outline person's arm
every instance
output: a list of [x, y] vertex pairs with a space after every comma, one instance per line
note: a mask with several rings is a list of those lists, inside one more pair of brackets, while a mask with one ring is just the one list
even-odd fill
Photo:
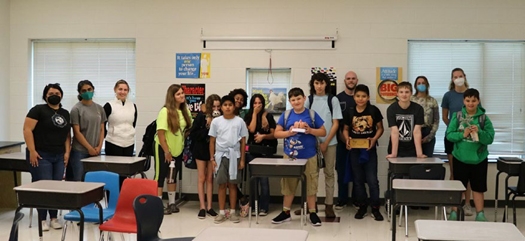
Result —
[[369, 138], [370, 140], [370, 147], [366, 150], [369, 150], [374, 147], [375, 147], [376, 144], [378, 139], [381, 137], [384, 132], [383, 124], [382, 121], [378, 121], [380, 122], [376, 123], [376, 133], [373, 138]]
[[414, 128], [413, 135], [416, 152], [417, 157], [420, 158], [427, 157], [423, 154], [422, 149], [422, 140], [421, 125], [415, 125]]
[[351, 149], [350, 146], [350, 142], [351, 138], [349, 134], [350, 127], [346, 124], [344, 124], [342, 135], [345, 140], [346, 147], [349, 151]]
[[135, 109], [134, 116], [133, 126], [135, 129], [137, 120], [138, 116], [138, 113], [137, 108], [135, 103], [134, 105], [134, 111]]
[[214, 155], [215, 155], [215, 146], [216, 138], [212, 136], [210, 136], [209, 150], [210, 156], [210, 160], [212, 163], [215, 170], [217, 166]]
[[277, 126], [274, 132], [274, 136], [276, 139], [280, 139], [287, 138], [291, 136], [298, 134], [296, 133], [291, 131], [291, 130], [293, 127], [292, 125], [290, 129], [290, 130], [283, 130], [283, 127], [281, 125], [277, 125]]
[[26, 117], [24, 122], [23, 131], [24, 138], [27, 148], [29, 151], [30, 156], [29, 160], [30, 164], [34, 167], [38, 167], [38, 160], [42, 157], [37, 153], [35, 145], [33, 131], [36, 126], [36, 124], [39, 122], [35, 119], [31, 119], [33, 118]]
[[436, 105], [432, 108], [433, 112], [433, 121], [432, 128], [429, 134], [425, 137], [426, 141], [428, 141], [432, 140], [435, 136], [439, 127], [439, 108], [437, 105], [437, 101], [436, 103], [435, 101]]
[[397, 157], [398, 152], [399, 138], [399, 130], [397, 126], [391, 126], [390, 128], [391, 150], [391, 154], [390, 154], [385, 157], [389, 158], [393, 158]]
[[104, 124], [104, 135], [102, 136], [106, 137], [107, 133], [107, 127], [109, 116], [111, 115], [112, 111], [111, 105], [108, 103], [106, 103], [103, 107], [106, 117], [106, 120]]
[[249, 132], [251, 133], [255, 133], [256, 132], [257, 120], [257, 113], [259, 113], [255, 110], [258, 108], [254, 108], [253, 114], [252, 115], [251, 120], [247, 127]]
[[162, 150], [163, 148], [164, 154], [165, 162], [170, 162], [172, 158], [172, 154], [170, 152], [169, 146], [168, 146], [166, 138], [166, 130], [162, 130], [158, 129], [157, 131], [158, 139], [160, 143]]
[[238, 167], [238, 169], [244, 169], [245, 165], [245, 155], [246, 141], [246, 137], [242, 137], [240, 141], [240, 155], [241, 153], [240, 161]]
[[326, 130], [324, 126], [324, 125], [319, 128], [312, 128], [308, 126], [305, 129], [305, 134], [309, 134], [313, 135], [317, 137], [322, 137], [326, 136]]
[[459, 131], [458, 128], [460, 124], [457, 119], [456, 115], [452, 115], [452, 117], [446, 131], [446, 139], [450, 141], [451, 142], [459, 142], [461, 141], [469, 135], [470, 135], [470, 128], [465, 128], [464, 131]]
[[332, 127], [326, 138], [324, 142], [320, 144], [321, 151], [324, 153], [327, 149], [329, 144], [332, 139], [337, 133], [339, 126], [339, 120], [337, 119], [332, 119]]
[[484, 129], [478, 128], [478, 132], [479, 142], [484, 145], [488, 145], [493, 143], [494, 139], [495, 132], [494, 129], [493, 124], [488, 117], [487, 115], [485, 118], [485, 124]]
[[73, 128], [74, 138], [83, 146], [88, 150], [89, 155], [94, 156], [98, 155], [97, 154], [97, 150], [96, 152], [95, 147], [91, 146], [85, 137], [81, 132], [80, 130], [80, 126], [77, 124], [73, 124], [72, 126]]
[[444, 123], [448, 126], [450, 121], [448, 117], [449, 113], [449, 109], [445, 108], [442, 108], [442, 119]]
[[104, 140], [105, 124], [106, 123], [102, 123], [100, 127], [100, 131], [99, 142], [97, 146], [96, 145], [95, 149], [97, 153], [97, 155], [100, 155]]
[[67, 165], [69, 160], [71, 148], [71, 133], [69, 130], [68, 132], [65, 143], [64, 163], [64, 165], [68, 166]]

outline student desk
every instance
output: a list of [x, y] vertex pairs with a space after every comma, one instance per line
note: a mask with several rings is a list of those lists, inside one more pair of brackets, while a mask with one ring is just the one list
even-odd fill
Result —
[[[511, 161], [505, 161], [499, 158], [497, 160], [497, 168], [498, 172], [496, 176], [495, 187], [495, 199], [494, 220], [496, 223], [497, 219], [498, 202], [499, 182], [499, 178], [500, 174], [505, 173], [507, 174], [505, 181], [505, 187], [504, 192], [507, 192], [509, 178], [515, 176], [519, 176], [520, 170], [520, 166], [521, 162]], [[507, 195], [505, 195], [505, 204], [504, 211], [503, 222], [507, 222], [508, 212], [508, 204]]]
[[128, 177], [133, 176], [137, 174], [141, 174], [142, 178], [146, 178], [146, 175], [144, 173], [144, 165], [147, 157], [112, 156], [102, 155], [98, 155], [100, 156], [89, 157], [81, 160], [83, 164], [84, 169], [84, 173], [91, 171], [108, 171], [116, 173], [122, 176]]
[[[80, 215], [80, 235], [79, 240], [83, 241], [84, 223], [84, 215], [81, 209], [82, 207], [91, 203], [95, 203], [99, 208], [100, 223], [102, 223], [102, 208], [99, 202], [103, 197], [103, 191], [104, 183], [80, 182], [61, 181], [51, 180], [41, 180], [39, 181], [19, 186], [14, 188], [15, 192], [17, 193], [19, 205], [15, 213], [20, 211], [23, 207], [50, 209], [65, 209], [78, 211]], [[40, 240], [42, 238], [42, 227], [41, 220], [38, 220], [38, 228]]]
[[443, 165], [444, 162], [441, 159], [432, 157], [425, 158], [407, 157], [398, 157], [396, 158], [387, 158], [388, 163], [389, 161], [387, 188], [387, 192], [390, 194], [386, 200], [387, 214], [387, 219], [390, 220], [391, 216], [391, 200], [392, 180], [397, 177], [402, 176], [408, 176], [411, 167], [417, 165]]
[[[306, 202], [306, 176], [304, 175], [307, 159], [294, 159], [272, 158], [256, 158], [249, 163], [251, 175], [250, 184], [254, 182], [256, 177], [270, 177], [293, 178], [299, 178], [301, 181], [301, 227], [303, 226], [303, 219], [305, 220], [304, 225], [306, 224], [306, 209], [307, 211]], [[250, 195], [250, 198], [255, 198], [256, 223], [258, 224], [258, 185], [250, 185], [256, 189], [253, 191], [254, 195]], [[251, 208], [249, 214], [249, 222], [251, 228]]]
[[267, 240], [276, 241], [306, 241], [308, 237], [308, 232], [304, 230], [275, 229], [262, 229], [257, 228], [252, 229], [248, 228], [219, 227], [208, 227], [198, 234], [193, 241], [207, 241], [211, 240], [216, 241], [243, 241], [247, 240], [254, 241], [269, 241]]
[[13, 153], [1, 154], [0, 155], [0, 170], [13, 171], [14, 181], [14, 185], [18, 187], [18, 182], [16, 172], [29, 172], [29, 166], [26, 160], [26, 153], [24, 152], [11, 152]]
[[467, 222], [457, 222], [437, 220], [415, 220], [415, 227], [417, 235], [419, 240], [466, 241], [521, 241], [525, 241], [525, 238], [519, 230], [515, 226], [510, 223], [478, 222], [469, 221]]
[[[462, 198], [462, 194], [466, 189], [460, 181], [452, 180], [422, 180], [400, 179], [393, 179], [393, 202], [392, 215], [397, 206], [401, 205], [414, 206], [457, 206], [460, 216], [460, 220], [464, 220], [461, 204]], [[396, 218], [392, 218], [392, 240], [394, 241], [396, 237], [395, 235], [396, 231]]]
[[[7, 156], [4, 158], [0, 158], [0, 208], [16, 208], [17, 204], [15, 194], [12, 190], [13, 187], [17, 186], [20, 182], [21, 177], [19, 172], [29, 172], [29, 166], [25, 160], [25, 154], [21, 154], [21, 146], [25, 142], [12, 142], [0, 141], [0, 155], [8, 154], [12, 154], [16, 156]], [[7, 172], [12, 172], [12, 178], [11, 174], [7, 174]]]

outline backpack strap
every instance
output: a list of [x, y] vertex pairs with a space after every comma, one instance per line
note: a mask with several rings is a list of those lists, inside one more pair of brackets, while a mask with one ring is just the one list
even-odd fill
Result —
[[291, 113], [291, 109], [287, 110], [284, 112], [284, 124], [283, 129], [285, 129], [287, 124], [287, 121]]
[[308, 109], [311, 109], [313, 102], [313, 95], [309, 95], [308, 98], [309, 102], [309, 106]]
[[481, 129], [484, 130], [486, 116], [487, 115], [483, 114], [479, 116], [478, 119], [479, 124]]
[[310, 109], [309, 110], [310, 117], [312, 121], [312, 125], [314, 129], [315, 127], [315, 111]]

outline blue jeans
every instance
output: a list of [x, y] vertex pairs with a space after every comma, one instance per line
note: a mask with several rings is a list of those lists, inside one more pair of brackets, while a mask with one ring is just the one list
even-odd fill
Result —
[[[29, 152], [30, 151], [26, 150], [26, 159], [29, 164], [29, 170], [31, 174], [32, 178], [32, 182], [43, 180], [62, 180], [64, 172], [64, 153], [59, 153], [57, 154], [37, 151], [42, 159], [38, 160], [38, 166], [34, 167], [30, 164], [29, 159]], [[39, 220], [47, 220], [47, 212], [49, 212], [50, 218], [57, 218], [57, 210], [38, 209]]]
[[370, 203], [372, 207], [379, 207], [380, 203], [379, 198], [379, 184], [377, 174], [378, 163], [377, 156], [376, 147], [368, 151], [369, 156], [369, 160], [366, 162], [360, 163], [359, 159], [361, 150], [359, 149], [354, 149], [350, 151], [350, 160], [352, 167], [352, 171], [354, 179], [354, 188], [356, 191], [358, 205], [366, 205], [366, 201], [367, 197], [365, 186], [365, 182], [368, 184], [370, 196]]
[[[426, 143], [422, 143], [422, 153], [428, 157], [432, 157], [433, 155], [436, 140], [435, 136], [430, 142]], [[421, 129], [422, 135], [422, 137], [424, 137], [430, 134], [431, 130], [431, 127], [424, 127]]]
[[348, 150], [346, 149], [345, 144], [338, 143], [337, 145], [336, 152], [336, 164], [335, 168], [337, 172], [338, 197], [338, 201], [343, 203], [347, 203], [348, 202], [349, 194], [348, 190], [349, 186], [349, 184], [344, 182], [344, 179], [347, 162], [347, 158]]
[[[270, 197], [269, 182], [269, 178], [267, 177], [256, 177], [253, 183], [250, 180], [250, 188], [251, 196], [255, 197], [254, 193], [256, 185], [260, 185], [260, 193], [258, 202], [259, 206], [259, 210], [264, 210], [268, 212], [269, 208]], [[248, 166], [250, 161], [251, 161], [256, 157], [252, 156], [254, 155], [246, 154], [246, 158], [247, 162], [246, 166]], [[253, 208], [255, 208], [255, 200], [252, 197], [250, 205]]]
[[75, 150], [71, 150], [71, 152], [66, 172], [66, 180], [71, 181], [82, 181], [84, 172], [83, 165], [81, 161], [81, 159], [88, 158], [90, 154], [81, 152]]

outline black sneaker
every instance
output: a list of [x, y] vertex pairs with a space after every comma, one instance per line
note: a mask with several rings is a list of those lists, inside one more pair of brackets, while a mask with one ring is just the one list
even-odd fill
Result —
[[167, 208], [164, 209], [164, 213], [165, 215], [169, 215], [173, 213], [178, 213], [180, 211], [178, 207], [174, 204], [169, 204]]
[[216, 217], [218, 215], [213, 209], [209, 209], [208, 211], [207, 209], [207, 214], [213, 217]]
[[200, 210], [198, 214], [198, 218], [200, 219], [204, 219], [206, 215], [206, 213], [205, 209], [200, 209]]
[[341, 201], [337, 201], [339, 202], [335, 205], [334, 209], [336, 210], [340, 210], [345, 209], [343, 208], [347, 205], [346, 202]]
[[289, 212], [282, 211], [278, 216], [273, 219], [272, 218], [272, 223], [275, 224], [280, 224], [284, 222], [287, 222], [291, 220], [291, 216]]
[[313, 226], [321, 226], [321, 221], [317, 214], [315, 213], [310, 213], [310, 222], [311, 222]]
[[357, 212], [354, 217], [356, 219], [363, 219], [367, 214], [367, 206], [361, 206], [357, 211]]
[[379, 221], [383, 221], [384, 219], [381, 213], [379, 208], [372, 208], [371, 214], [374, 219], [374, 220]]

